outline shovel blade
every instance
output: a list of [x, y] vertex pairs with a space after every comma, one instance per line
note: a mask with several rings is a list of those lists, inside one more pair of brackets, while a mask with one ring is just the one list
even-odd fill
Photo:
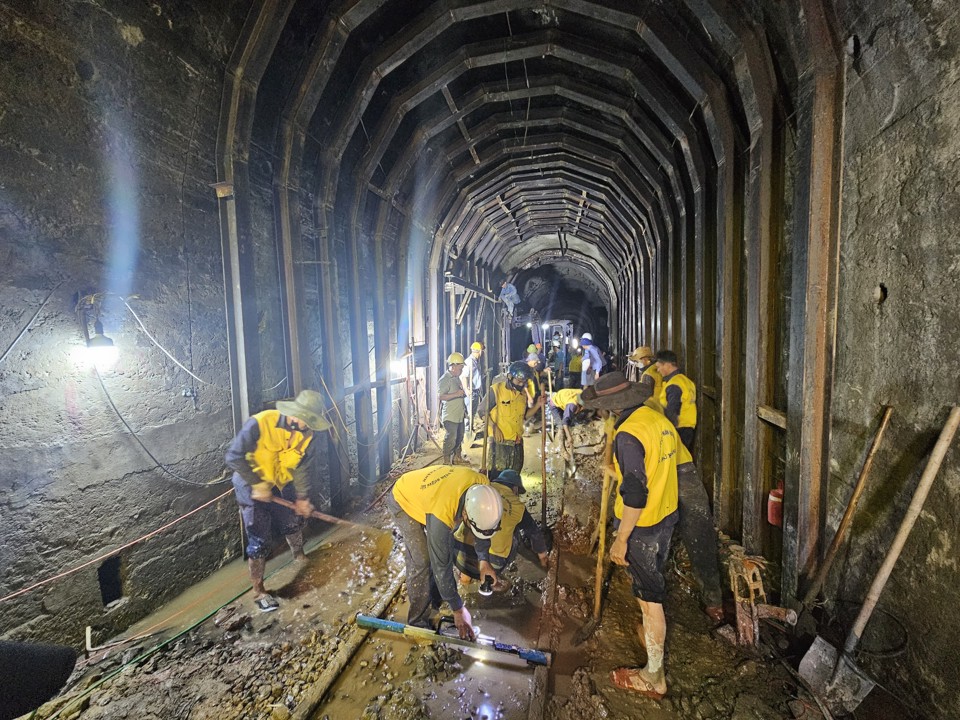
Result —
[[593, 635], [600, 623], [600, 618], [594, 617], [589, 620], [586, 624], [582, 626], [574, 636], [571, 643], [575, 647], [582, 644]]
[[855, 663], [846, 656], [841, 656], [833, 646], [818, 635], [813, 644], [804, 656], [799, 667], [799, 674], [810, 686], [813, 691], [824, 703], [832, 713], [839, 714], [853, 712], [876, 684], [860, 670]]

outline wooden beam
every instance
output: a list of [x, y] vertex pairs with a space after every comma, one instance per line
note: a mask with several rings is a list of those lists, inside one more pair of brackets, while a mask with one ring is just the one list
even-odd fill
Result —
[[787, 415], [784, 413], [769, 406], [763, 405], [756, 405], [756, 414], [758, 418], [769, 424], [784, 430], [787, 430]]

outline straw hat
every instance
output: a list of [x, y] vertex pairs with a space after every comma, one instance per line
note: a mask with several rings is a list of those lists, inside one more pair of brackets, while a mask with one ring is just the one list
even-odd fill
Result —
[[651, 348], [647, 346], [639, 346], [629, 355], [628, 360], [639, 363], [648, 358], [655, 358], [654, 354]]
[[635, 383], [628, 381], [622, 372], [614, 371], [600, 377], [593, 386], [585, 388], [581, 394], [580, 404], [586, 409], [613, 410], [620, 410], [642, 405], [651, 397], [651, 391], [649, 387], [640, 383]]

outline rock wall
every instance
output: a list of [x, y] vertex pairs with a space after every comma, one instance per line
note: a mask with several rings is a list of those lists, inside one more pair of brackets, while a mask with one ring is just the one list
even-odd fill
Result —
[[[950, 408], [958, 402], [960, 301], [960, 112], [960, 17], [950, 4], [923, 1], [894, 3], [866, 0], [837, 3], [841, 26], [847, 28], [847, 79], [836, 364], [831, 445], [831, 477], [827, 538], [837, 526], [885, 403], [896, 410], [855, 521], [847, 552], [834, 567], [833, 583], [839, 614], [850, 623], [900, 523], [927, 458]], [[906, 653], [895, 659], [860, 658], [871, 674], [927, 717], [955, 717], [960, 706], [960, 668], [955, 661], [960, 622], [954, 607], [960, 584], [956, 547], [960, 537], [960, 441], [955, 441], [865, 635], [864, 646], [873, 651], [894, 650], [906, 639]]]
[[[0, 1], [0, 329], [0, 354], [24, 331], [0, 365], [0, 514], [0, 597], [110, 551], [178, 517], [228, 489], [229, 484], [197, 487], [221, 477], [223, 450], [232, 433], [217, 200], [208, 185], [216, 180], [214, 156], [224, 70], [248, 8], [244, 2], [225, 5], [181, 1], [80, 3]], [[118, 592], [124, 598], [105, 607], [96, 563], [64, 579], [0, 604], [0, 635], [76, 643], [91, 624], [98, 639], [150, 611], [239, 552], [235, 505], [229, 496], [151, 540], [121, 552], [117, 566], [103, 568], [106, 598]], [[192, 379], [153, 343], [124, 304], [110, 294], [97, 303], [104, 329], [120, 351], [117, 364], [99, 378], [84, 359], [84, 342], [74, 309], [78, 296], [105, 292], [123, 295], [154, 339], [202, 380]], [[169, 473], [162, 471], [130, 434], [132, 430]], [[124, 427], [110, 400], [130, 427]]]

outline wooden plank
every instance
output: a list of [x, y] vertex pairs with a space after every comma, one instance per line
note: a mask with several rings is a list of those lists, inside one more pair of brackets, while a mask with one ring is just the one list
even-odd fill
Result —
[[763, 405], [756, 405], [756, 411], [757, 417], [766, 422], [781, 429], [787, 430], [787, 415], [784, 413], [769, 406]]

